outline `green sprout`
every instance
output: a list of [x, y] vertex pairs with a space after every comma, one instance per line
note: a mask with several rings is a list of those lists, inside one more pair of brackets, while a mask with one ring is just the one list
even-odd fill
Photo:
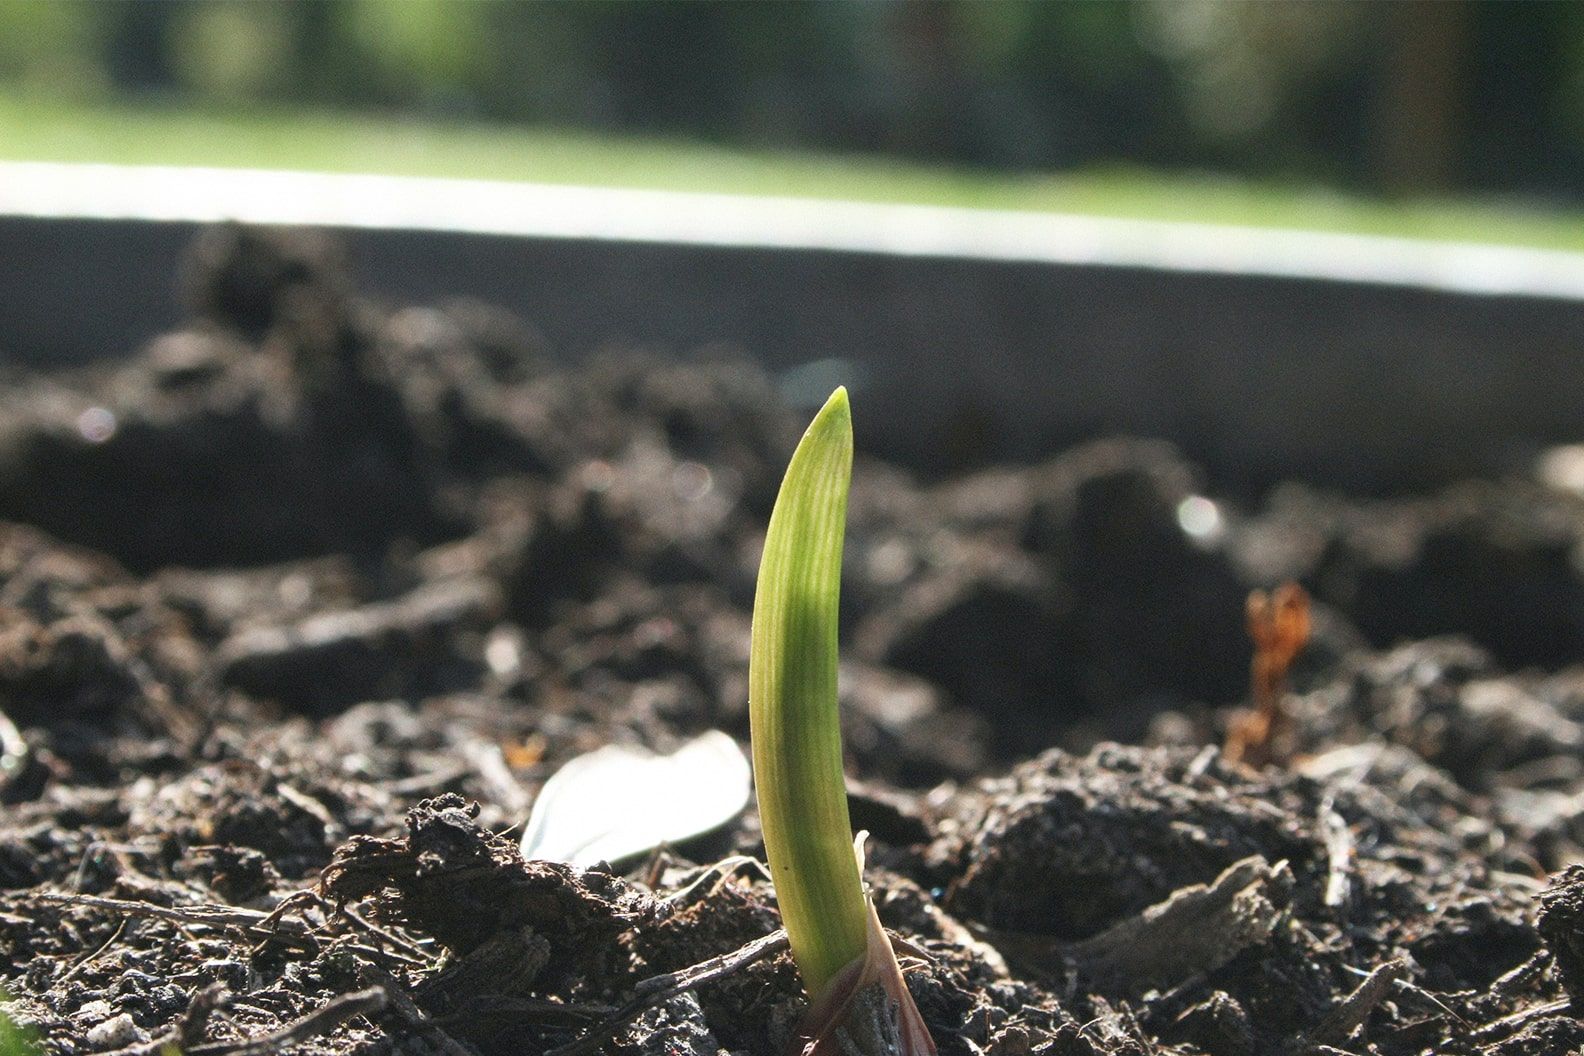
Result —
[[36, 1056], [41, 1050], [36, 1036], [31, 1029], [22, 1025], [14, 1018], [6, 1007], [12, 1000], [6, 992], [0, 991], [0, 1056]]
[[805, 1056], [843, 1051], [837, 1036], [860, 1051], [934, 1055], [934, 1045], [905, 986], [893, 951], [862, 882], [862, 836], [854, 843], [846, 799], [837, 697], [838, 650], [837, 635], [842, 552], [853, 448], [850, 408], [845, 388], [838, 388], [813, 420], [792, 456], [771, 516], [755, 595], [750, 666], [750, 716], [756, 788], [766, 850], [789, 943], [812, 1004], [800, 1034]]

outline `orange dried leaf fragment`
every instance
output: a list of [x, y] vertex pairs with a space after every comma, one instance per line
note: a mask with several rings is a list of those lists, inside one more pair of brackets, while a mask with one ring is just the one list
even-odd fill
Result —
[[1291, 717], [1284, 706], [1289, 669], [1307, 643], [1311, 632], [1310, 598], [1300, 585], [1288, 582], [1269, 594], [1256, 590], [1249, 594], [1246, 608], [1248, 632], [1255, 648], [1251, 666], [1251, 695], [1255, 708], [1236, 717], [1229, 726], [1224, 752], [1228, 761], [1260, 766], [1286, 758], [1290, 754]]

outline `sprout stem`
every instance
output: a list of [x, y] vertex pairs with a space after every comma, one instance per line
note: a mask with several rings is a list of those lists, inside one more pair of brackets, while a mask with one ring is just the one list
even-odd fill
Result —
[[766, 850], [791, 948], [810, 995], [817, 998], [843, 969], [865, 955], [868, 939], [868, 905], [853, 847], [845, 789], [837, 698], [837, 630], [841, 563], [853, 445], [849, 404], [845, 388], [838, 388], [813, 420], [791, 459], [770, 520], [754, 604], [750, 676], [750, 713], [756, 786]]
[[794, 1048], [795, 1056], [935, 1056], [936, 1048], [906, 985], [891, 944], [862, 882], [862, 837], [853, 840], [846, 798], [837, 693], [840, 576], [853, 446], [848, 394], [839, 387], [813, 420], [792, 457], [770, 520], [755, 599], [750, 664], [750, 715], [760, 820], [787, 937], [811, 1000]]

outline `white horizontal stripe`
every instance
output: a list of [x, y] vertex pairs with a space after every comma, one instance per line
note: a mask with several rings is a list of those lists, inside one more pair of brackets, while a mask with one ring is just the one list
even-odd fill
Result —
[[1584, 253], [1414, 239], [1016, 211], [473, 180], [233, 169], [0, 161], [0, 215], [207, 222], [223, 220], [383, 229], [412, 229], [571, 239], [832, 250], [912, 256], [1148, 268], [1175, 271], [1313, 278], [1491, 294], [1520, 294], [1584, 300]]

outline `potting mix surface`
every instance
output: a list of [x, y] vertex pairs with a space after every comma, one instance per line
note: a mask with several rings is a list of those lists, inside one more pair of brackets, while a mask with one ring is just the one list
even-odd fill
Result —
[[[806, 1002], [779, 928], [752, 807], [717, 832], [589, 870], [523, 858], [517, 843], [539, 788], [565, 762], [610, 742], [667, 751], [712, 728], [747, 742], [747, 657], [757, 555], [781, 473], [809, 409], [785, 406], [771, 377], [748, 360], [611, 353], [560, 366], [526, 324], [480, 303], [386, 307], [359, 295], [327, 240], [223, 227], [198, 240], [184, 281], [193, 321], [128, 358], [73, 372], [9, 375], [0, 399], [0, 708], [16, 729], [0, 739], [0, 978], [8, 1012], [51, 1054], [639, 1054], [785, 1056]], [[1104, 439], [1033, 464], [935, 477], [864, 455], [859, 388], [860, 451], [852, 487], [843, 596], [843, 711], [854, 827], [870, 830], [868, 878], [883, 922], [900, 937], [908, 984], [943, 1056], [1565, 1054], [1584, 1048], [1584, 867], [1584, 753], [1584, 496], [1529, 474], [1376, 499], [1284, 484], [1255, 497], [1221, 494], [1181, 453], [1155, 440]], [[1251, 693], [1247, 594], [1290, 581], [1313, 595], [1313, 634], [1286, 682], [1284, 743], [1257, 769], [1222, 749]], [[635, 804], [666, 789], [627, 787]]]

